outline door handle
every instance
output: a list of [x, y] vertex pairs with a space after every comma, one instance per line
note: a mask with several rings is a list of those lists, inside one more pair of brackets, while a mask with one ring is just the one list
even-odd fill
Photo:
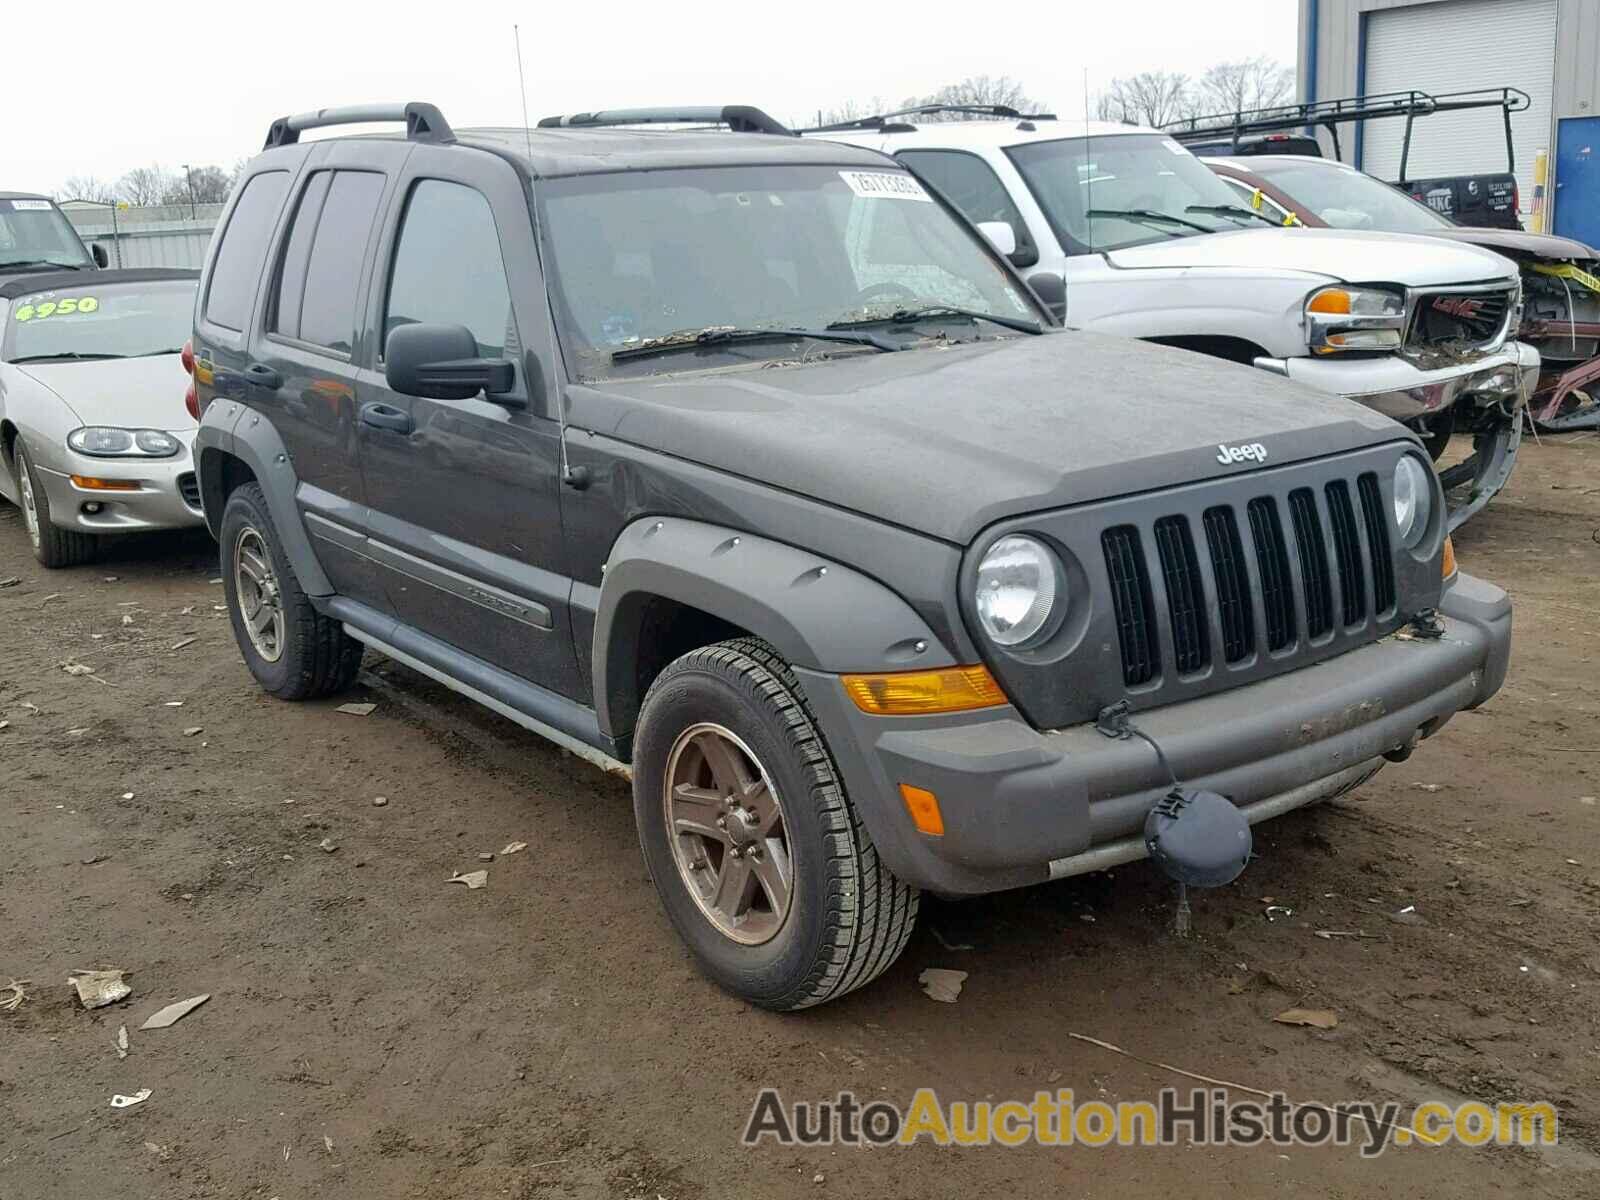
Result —
[[276, 370], [263, 363], [253, 363], [244, 370], [245, 379], [249, 384], [269, 390], [279, 390], [282, 386], [282, 378]]
[[410, 413], [380, 402], [370, 402], [362, 405], [359, 415], [362, 423], [371, 427], [408, 435], [414, 430]]

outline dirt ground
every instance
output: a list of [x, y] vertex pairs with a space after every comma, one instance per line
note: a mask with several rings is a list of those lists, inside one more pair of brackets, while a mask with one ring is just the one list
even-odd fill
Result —
[[[18, 1009], [0, 1013], [0, 1200], [52, 1197], [704, 1197], [1234, 1194], [1241, 1197], [1600, 1196], [1600, 668], [1600, 436], [1528, 444], [1511, 488], [1456, 540], [1463, 567], [1507, 586], [1518, 605], [1516, 654], [1505, 690], [1346, 799], [1257, 828], [1257, 861], [1233, 887], [1197, 895], [1193, 939], [1171, 937], [1169, 895], [1146, 865], [967, 903], [928, 902], [908, 953], [882, 981], [820, 1010], [785, 1017], [752, 1010], [701, 980], [660, 912], [638, 853], [627, 786], [374, 654], [353, 700], [378, 705], [367, 717], [267, 699], [244, 671], [223, 613], [213, 547], [205, 535], [141, 538], [87, 568], [47, 574], [31, 560], [18, 512], [1, 507], [0, 598], [0, 870], [0, 977], [32, 980]], [[1551, 1099], [1561, 1110], [1562, 1145], [1548, 1149], [1405, 1148], [1366, 1162], [1352, 1149], [783, 1149], [737, 1142], [760, 1085], [778, 1085], [788, 1099], [827, 1099], [844, 1087], [904, 1103], [923, 1085], [948, 1099], [1030, 1098], [1037, 1089], [1072, 1088], [1080, 1099], [1142, 1099], [1187, 1080], [1067, 1036], [1075, 1031], [1199, 1073], [1308, 1100]], [[64, 982], [72, 968], [124, 967], [134, 996], [114, 1007], [84, 1012]], [[957, 1004], [932, 1003], [916, 980], [931, 965], [970, 972]], [[205, 991], [210, 1002], [168, 1030], [136, 1031], [158, 1006]], [[1333, 1009], [1340, 1023], [1328, 1032], [1273, 1023], [1290, 1006]], [[118, 1112], [109, 1098], [144, 1088], [150, 1100]], [[445, 881], [486, 865], [482, 891]], [[1402, 925], [1387, 915], [1413, 904], [1421, 922]], [[113, 1046], [120, 1025], [132, 1033], [126, 1060]], [[516, 839], [527, 851], [479, 863]], [[1374, 935], [1323, 940], [1319, 928]]]

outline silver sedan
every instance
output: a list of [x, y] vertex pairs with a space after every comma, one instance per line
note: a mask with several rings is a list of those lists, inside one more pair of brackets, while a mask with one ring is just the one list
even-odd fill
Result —
[[21, 507], [35, 556], [48, 568], [89, 562], [103, 537], [124, 533], [202, 525], [203, 515], [190, 449], [198, 423], [186, 408], [183, 348], [191, 328], [197, 272], [146, 269], [61, 272], [0, 278], [0, 496]]

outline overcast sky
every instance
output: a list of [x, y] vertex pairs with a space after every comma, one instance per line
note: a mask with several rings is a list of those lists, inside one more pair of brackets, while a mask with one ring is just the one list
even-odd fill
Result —
[[454, 125], [515, 123], [520, 109], [511, 24], [521, 23], [530, 115], [648, 104], [754, 103], [784, 120], [797, 120], [846, 101], [898, 100], [977, 74], [1010, 75], [1062, 114], [1082, 112], [1084, 70], [1094, 90], [1118, 75], [1159, 68], [1197, 74], [1216, 61], [1266, 55], [1293, 63], [1297, 5], [1291, 0], [1239, 0], [1209, 5], [1187, 0], [1056, 1], [1045, 6], [842, 2], [685, 4], [682, 0], [516, 3], [489, 0], [383, 3], [186, 0], [170, 5], [83, 0], [64, 5], [5, 0], [0, 26], [7, 107], [0, 140], [0, 188], [54, 191], [71, 175], [114, 179], [135, 165], [230, 164], [258, 150], [271, 119], [286, 113], [349, 103], [416, 99], [435, 102]]

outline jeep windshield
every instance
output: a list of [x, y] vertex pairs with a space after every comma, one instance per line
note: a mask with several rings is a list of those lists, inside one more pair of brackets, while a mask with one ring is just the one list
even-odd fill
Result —
[[0, 198], [0, 275], [20, 270], [65, 269], [89, 269], [95, 264], [65, 217], [50, 200], [40, 198]]
[[1326, 222], [1330, 227], [1400, 233], [1432, 233], [1457, 228], [1454, 223], [1390, 185], [1355, 169], [1318, 160], [1303, 163], [1256, 160], [1246, 166]]
[[552, 258], [551, 291], [575, 376], [585, 378], [735, 365], [1026, 335], [1048, 319], [975, 234], [949, 215], [910, 174], [885, 165], [883, 171], [807, 166], [719, 167], [587, 175], [541, 181], [538, 186]]
[[1006, 149], [1065, 249], [1074, 254], [1120, 249], [1151, 242], [1261, 226], [1255, 215], [1238, 204], [1238, 197], [1209, 169], [1174, 140], [1149, 133], [1031, 142]]
[[81, 287], [53, 288], [12, 300], [0, 345], [0, 358], [11, 363], [126, 358], [179, 352], [192, 331], [196, 282], [184, 280], [97, 284], [91, 274]]

